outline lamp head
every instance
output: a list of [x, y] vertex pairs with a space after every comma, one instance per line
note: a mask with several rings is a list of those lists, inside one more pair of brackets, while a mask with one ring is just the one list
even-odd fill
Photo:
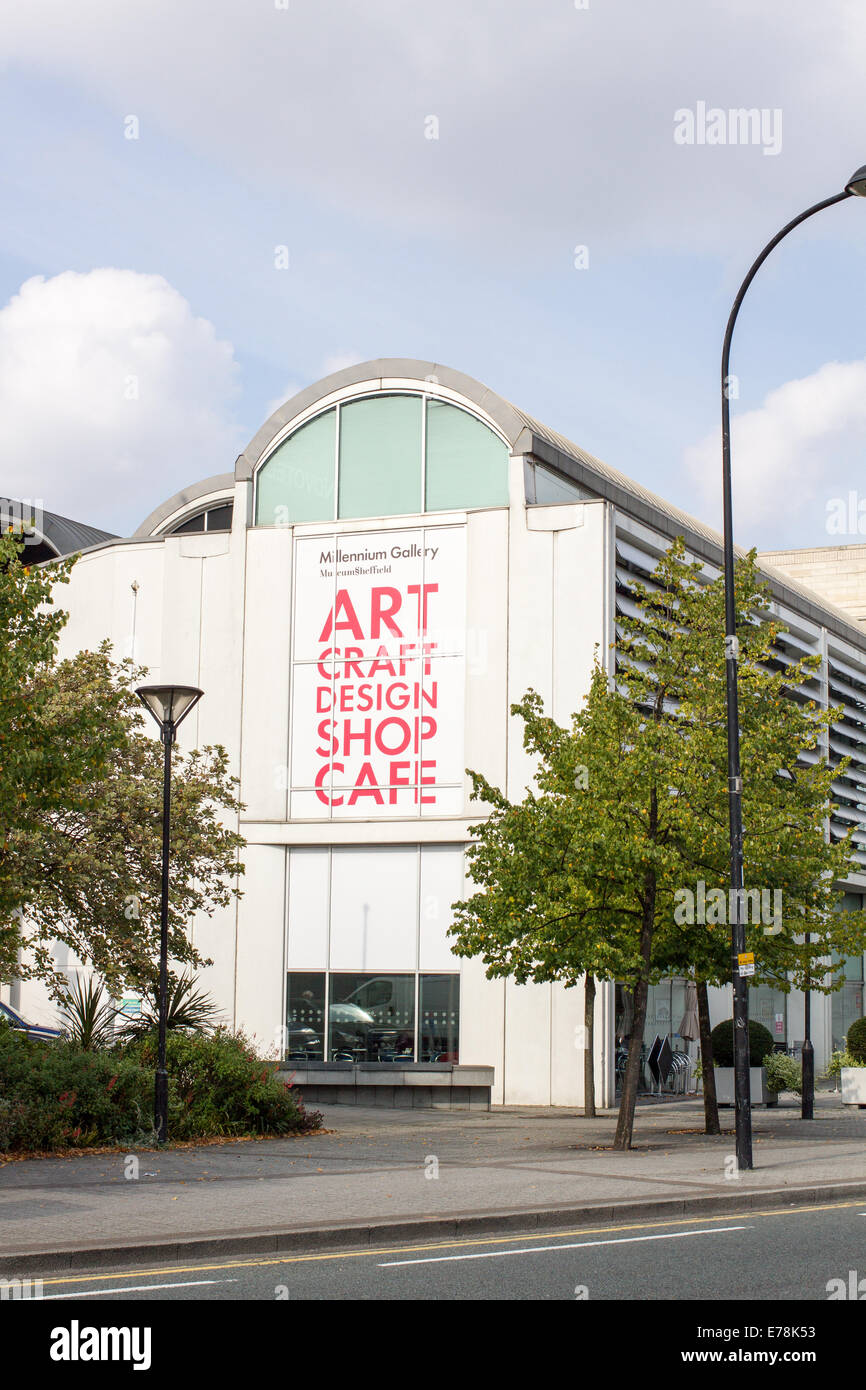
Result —
[[135, 692], [158, 724], [164, 736], [167, 730], [171, 731], [172, 736], [182, 721], [201, 697], [204, 692], [197, 688], [182, 686], [167, 686], [151, 685], [137, 688]]
[[866, 197], [866, 164], [857, 169], [847, 183], [845, 191], [856, 196]]

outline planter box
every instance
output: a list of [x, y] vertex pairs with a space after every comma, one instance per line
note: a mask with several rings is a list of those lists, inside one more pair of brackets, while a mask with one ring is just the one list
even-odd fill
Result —
[[[750, 1070], [750, 1096], [752, 1105], [762, 1104], [766, 1106], [774, 1106], [778, 1104], [778, 1094], [768, 1090], [766, 1068], [753, 1066]], [[734, 1067], [714, 1067], [718, 1106], [733, 1106], [735, 1102], [734, 1087]]]
[[866, 1109], [866, 1067], [842, 1067], [840, 1073], [842, 1103], [848, 1105], [856, 1105]]

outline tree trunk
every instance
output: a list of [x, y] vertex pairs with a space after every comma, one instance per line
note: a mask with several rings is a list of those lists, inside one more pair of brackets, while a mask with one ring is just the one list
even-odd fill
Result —
[[650, 889], [641, 927], [640, 942], [641, 968], [634, 992], [634, 1016], [613, 1148], [617, 1150], [628, 1150], [631, 1146], [640, 1067], [648, 999], [651, 952], [655, 911], [655, 889], [654, 880]]
[[697, 981], [697, 995], [700, 1037], [705, 1124], [705, 1132], [709, 1135], [720, 1135], [720, 1127], [716, 1092], [707, 983], [703, 981]]
[[587, 974], [585, 978], [584, 1053], [584, 1114], [586, 1118], [596, 1118], [594, 1071], [594, 1010], [596, 991], [596, 983], [593, 975]]

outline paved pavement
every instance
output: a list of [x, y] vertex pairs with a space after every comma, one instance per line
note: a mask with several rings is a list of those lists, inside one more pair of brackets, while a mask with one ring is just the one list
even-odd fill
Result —
[[[755, 1170], [735, 1175], [732, 1132], [712, 1139], [702, 1134], [702, 1103], [696, 1099], [639, 1106], [632, 1152], [612, 1152], [614, 1113], [589, 1121], [572, 1111], [510, 1108], [473, 1113], [322, 1107], [327, 1132], [301, 1138], [240, 1142], [163, 1151], [12, 1161], [0, 1167], [1, 1272], [15, 1271], [23, 1260], [46, 1271], [234, 1252], [358, 1246], [385, 1239], [417, 1239], [585, 1222], [693, 1214], [866, 1194], [866, 1111], [843, 1109], [837, 1096], [820, 1094], [813, 1123], [800, 1121], [799, 1104], [789, 1097], [777, 1109], [753, 1111]], [[733, 1130], [732, 1112], [722, 1112], [724, 1125]]]

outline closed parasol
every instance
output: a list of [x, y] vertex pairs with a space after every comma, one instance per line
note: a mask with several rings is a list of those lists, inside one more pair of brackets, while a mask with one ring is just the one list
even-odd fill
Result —
[[685, 1012], [678, 1030], [679, 1036], [687, 1041], [699, 1040], [700, 1034], [697, 998], [697, 988], [694, 981], [688, 981], [686, 989]]

